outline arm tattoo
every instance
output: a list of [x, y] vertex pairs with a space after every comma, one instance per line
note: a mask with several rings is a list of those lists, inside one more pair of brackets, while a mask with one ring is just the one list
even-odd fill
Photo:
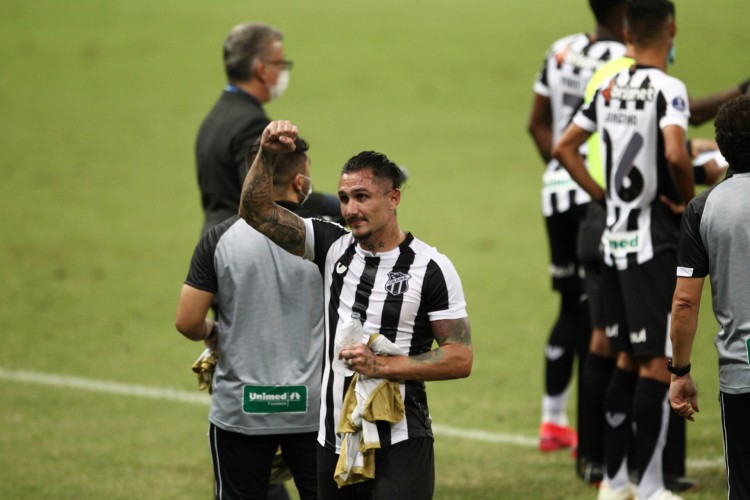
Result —
[[301, 256], [304, 252], [305, 238], [305, 227], [301, 218], [289, 211], [275, 204], [273, 200], [273, 176], [277, 157], [261, 150], [252, 165], [245, 180], [240, 202], [240, 214], [245, 221], [280, 246], [291, 253]]
[[433, 334], [439, 346], [447, 344], [471, 345], [471, 329], [467, 318], [461, 318], [461, 319], [437, 321], [433, 323]]

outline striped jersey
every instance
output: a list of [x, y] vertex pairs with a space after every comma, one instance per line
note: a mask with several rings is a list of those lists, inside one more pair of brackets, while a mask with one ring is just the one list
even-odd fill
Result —
[[[307, 237], [304, 257], [316, 263], [324, 279], [325, 323], [326, 333], [318, 443], [332, 451], [340, 452], [341, 440], [336, 431], [340, 417], [343, 398], [352, 378], [335, 373], [331, 368], [336, 332], [356, 311], [362, 320], [365, 337], [379, 332], [396, 345], [404, 355], [414, 356], [430, 351], [434, 340], [430, 322], [435, 320], [456, 319], [467, 317], [465, 300], [460, 278], [451, 262], [434, 248], [408, 234], [403, 243], [391, 251], [374, 254], [360, 247], [349, 231], [336, 224], [318, 219], [304, 219]], [[398, 423], [377, 422], [382, 447], [416, 437], [433, 437], [424, 381], [405, 381], [400, 383], [400, 392], [405, 404], [405, 417]]]
[[747, 223], [747, 215], [750, 210], [750, 173], [739, 173], [733, 175], [711, 189], [703, 192], [689, 203], [683, 216], [677, 262], [677, 277], [704, 277], [710, 274], [713, 310], [720, 328], [714, 342], [719, 356], [719, 385], [722, 392], [730, 394], [749, 393], [750, 389], [750, 269], [747, 262], [750, 257], [750, 227]]
[[649, 261], [657, 253], [669, 250], [676, 250], [679, 233], [680, 216], [673, 213], [659, 198], [662, 194], [679, 204], [680, 197], [672, 180], [664, 154], [663, 128], [677, 125], [686, 131], [690, 114], [687, 93], [684, 83], [656, 68], [636, 65], [618, 73], [603, 83], [590, 103], [575, 116], [573, 123], [590, 132], [598, 132], [605, 171], [607, 216], [607, 227], [602, 237], [604, 261], [608, 266], [623, 269]]
[[[571, 35], [554, 42], [546, 54], [543, 66], [538, 75], [533, 87], [535, 93], [549, 98], [552, 116], [552, 138], [553, 144], [559, 139], [577, 111], [583, 103], [587, 83], [595, 71], [612, 59], [618, 58], [624, 54], [625, 48], [622, 43], [614, 41], [596, 41], [586, 33]], [[590, 201], [589, 195], [576, 184], [565, 169], [555, 158], [547, 164], [543, 177], [542, 198], [542, 211], [545, 216], [565, 212], [573, 206], [584, 204]], [[585, 158], [585, 144], [581, 150]]]

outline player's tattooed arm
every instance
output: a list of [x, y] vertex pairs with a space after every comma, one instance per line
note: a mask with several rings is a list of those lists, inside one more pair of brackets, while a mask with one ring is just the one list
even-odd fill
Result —
[[244, 182], [240, 202], [239, 215], [249, 224], [283, 248], [291, 253], [301, 256], [304, 252], [305, 236], [305, 227], [302, 219], [295, 214], [274, 203], [273, 196], [273, 177], [278, 155], [293, 150], [293, 141], [291, 148], [284, 149], [284, 145], [278, 136], [284, 132], [273, 127], [279, 122], [272, 122], [264, 132], [259, 153], [255, 158], [248, 158], [252, 163]]
[[439, 320], [431, 322], [433, 334], [438, 344], [438, 348], [419, 355], [387, 357], [368, 355], [363, 356], [364, 360], [362, 368], [353, 368], [366, 376], [402, 380], [420, 380], [424, 381], [463, 378], [469, 376], [473, 361], [473, 353], [471, 339], [471, 330], [468, 318]]

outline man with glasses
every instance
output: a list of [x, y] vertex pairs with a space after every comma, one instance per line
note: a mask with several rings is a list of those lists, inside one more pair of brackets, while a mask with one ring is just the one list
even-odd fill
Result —
[[263, 104], [281, 96], [288, 86], [291, 63], [285, 60], [281, 32], [270, 26], [257, 23], [243, 23], [232, 28], [224, 43], [223, 51], [224, 65], [228, 83], [214, 106], [201, 125], [196, 142], [196, 156], [198, 180], [205, 217], [202, 233], [237, 213], [243, 177], [245, 171], [244, 160], [247, 152], [270, 120], [263, 109]]
[[[248, 151], [270, 121], [263, 108], [264, 104], [282, 96], [289, 85], [292, 62], [285, 58], [282, 32], [275, 28], [262, 23], [242, 23], [232, 28], [225, 40], [223, 50], [224, 66], [228, 82], [218, 100], [201, 125], [196, 142], [196, 154], [197, 172], [203, 210], [205, 215], [202, 233], [238, 212], [239, 198], [246, 169], [245, 160]], [[306, 208], [335, 220], [339, 215], [338, 200], [333, 196], [314, 193], [306, 201]]]

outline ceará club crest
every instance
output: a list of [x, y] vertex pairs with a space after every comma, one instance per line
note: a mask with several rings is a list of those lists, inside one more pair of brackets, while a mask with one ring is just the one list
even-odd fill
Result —
[[409, 287], [409, 281], [412, 275], [398, 271], [392, 271], [388, 273], [388, 279], [385, 285], [386, 291], [391, 295], [396, 296], [401, 295], [408, 291]]

